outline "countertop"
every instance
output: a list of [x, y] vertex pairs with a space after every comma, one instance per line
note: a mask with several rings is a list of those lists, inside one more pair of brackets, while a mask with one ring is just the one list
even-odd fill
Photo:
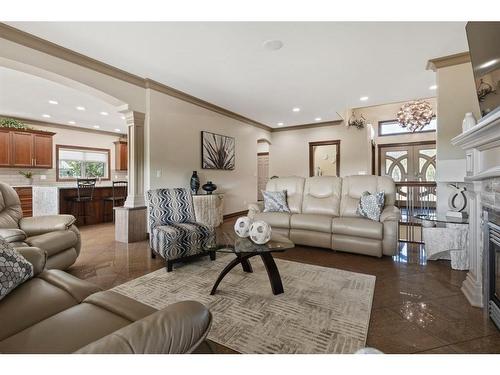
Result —
[[[77, 186], [75, 185], [56, 186], [52, 185], [12, 185], [13, 188], [24, 188], [28, 187], [35, 188], [57, 188], [58, 190], [69, 189], [77, 189]], [[113, 186], [110, 184], [101, 184], [95, 186], [96, 189], [103, 188], [109, 188]]]

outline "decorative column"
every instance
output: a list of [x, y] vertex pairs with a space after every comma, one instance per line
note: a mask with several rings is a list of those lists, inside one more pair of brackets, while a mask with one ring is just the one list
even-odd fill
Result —
[[126, 110], [120, 111], [125, 114], [128, 131], [128, 194], [124, 206], [115, 208], [115, 240], [121, 242], [127, 243], [140, 241], [147, 238], [147, 221], [146, 217], [147, 211], [145, 204], [144, 191], [144, 130], [145, 114], [140, 112]]

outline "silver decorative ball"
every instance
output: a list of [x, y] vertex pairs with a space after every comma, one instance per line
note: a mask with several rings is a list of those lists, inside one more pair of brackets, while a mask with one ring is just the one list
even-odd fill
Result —
[[250, 227], [252, 223], [252, 219], [246, 216], [245, 216], [238, 218], [234, 226], [235, 233], [240, 237], [244, 238], [249, 236]]
[[263, 244], [267, 243], [270, 239], [272, 230], [270, 225], [263, 221], [256, 221], [251, 224], [250, 229], [250, 238], [254, 243], [259, 244]]

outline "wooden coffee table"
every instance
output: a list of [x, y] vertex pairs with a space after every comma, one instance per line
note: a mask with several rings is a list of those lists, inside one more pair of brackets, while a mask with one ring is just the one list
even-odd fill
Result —
[[220, 283], [227, 274], [235, 267], [240, 264], [245, 272], [252, 273], [253, 271], [249, 259], [256, 256], [260, 256], [266, 269], [274, 296], [283, 293], [284, 291], [279, 271], [272, 255], [273, 252], [282, 252], [295, 246], [293, 242], [286, 237], [281, 235], [275, 234], [271, 235], [271, 240], [267, 243], [262, 245], [256, 244], [248, 238], [240, 238], [231, 233], [223, 233], [217, 240], [221, 240], [213, 251], [225, 253], [233, 253], [235, 257], [222, 271], [214, 284], [210, 294], [214, 295]]

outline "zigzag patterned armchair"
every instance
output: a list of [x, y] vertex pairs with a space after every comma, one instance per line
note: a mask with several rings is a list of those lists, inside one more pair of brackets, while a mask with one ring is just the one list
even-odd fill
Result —
[[158, 254], [165, 259], [167, 272], [172, 271], [174, 263], [185, 261], [195, 257], [209, 255], [211, 260], [215, 260], [215, 251], [206, 251], [215, 245], [215, 229], [206, 225], [196, 222], [192, 197], [189, 189], [179, 188], [161, 189], [147, 191], [148, 203], [150, 239], [150, 246], [153, 259]]

